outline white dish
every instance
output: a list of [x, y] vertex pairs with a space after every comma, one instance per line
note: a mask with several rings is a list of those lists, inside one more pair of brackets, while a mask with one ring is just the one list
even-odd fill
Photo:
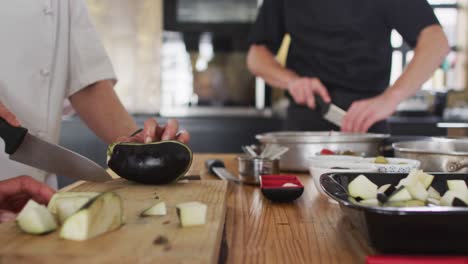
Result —
[[372, 164], [368, 163], [364, 163], [363, 160], [357, 160], [354, 162], [335, 162], [337, 161], [332, 159], [328, 160], [322, 159], [318, 159], [310, 158], [310, 165], [309, 170], [310, 174], [313, 178], [314, 183], [317, 189], [321, 194], [326, 195], [322, 189], [320, 185], [320, 176], [327, 173], [352, 172], [361, 172], [363, 173], [376, 172], [378, 171], [377, 167]]
[[367, 163], [373, 164], [377, 169], [378, 172], [383, 173], [408, 173], [413, 169], [419, 169], [421, 163], [417, 160], [408, 159], [396, 158], [384, 158], [390, 163], [386, 164], [382, 164], [374, 163], [375, 159], [376, 158], [366, 158], [363, 160]]

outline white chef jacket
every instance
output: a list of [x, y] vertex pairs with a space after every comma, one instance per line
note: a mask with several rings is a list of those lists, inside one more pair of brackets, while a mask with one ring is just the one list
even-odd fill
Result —
[[[17, 117], [23, 126], [29, 129], [30, 133], [50, 142], [58, 144], [62, 109], [64, 99], [99, 80], [115, 79], [113, 68], [93, 26], [84, 0], [13, 0], [0, 2], [0, 99]], [[4, 151], [4, 142], [0, 139], [0, 180], [21, 175], [29, 175], [52, 186], [57, 187], [56, 177], [34, 168], [10, 161]]]

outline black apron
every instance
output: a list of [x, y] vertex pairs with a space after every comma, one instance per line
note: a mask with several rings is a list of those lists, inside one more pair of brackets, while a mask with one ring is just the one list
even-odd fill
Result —
[[[290, 106], [288, 107], [287, 116], [284, 129], [290, 131], [328, 131], [332, 130], [339, 131], [340, 128], [324, 119], [319, 112], [308, 108], [305, 106], [298, 105], [290, 98]], [[334, 104], [345, 110], [349, 109], [349, 108], [354, 101], [360, 100], [377, 96], [376, 94], [353, 93], [342, 91], [343, 90], [335, 91], [331, 90], [329, 93]], [[371, 127], [368, 132], [373, 133], [389, 133], [390, 129], [386, 121], [380, 121]]]

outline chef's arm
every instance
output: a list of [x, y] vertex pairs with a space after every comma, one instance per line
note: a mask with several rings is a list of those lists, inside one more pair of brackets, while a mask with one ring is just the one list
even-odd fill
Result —
[[277, 87], [283, 89], [287, 89], [288, 85], [294, 80], [299, 77], [296, 73], [282, 66], [276, 59], [272, 52], [264, 45], [252, 45], [248, 51], [247, 60], [247, 65], [249, 70], [255, 75], [265, 80], [269, 84], [274, 87]]
[[414, 57], [402, 74], [395, 83], [379, 96], [373, 98], [360, 100], [353, 102], [346, 115], [343, 120], [341, 129], [346, 132], [367, 132], [371, 126], [377, 122], [385, 119], [392, 115], [396, 110], [399, 103], [414, 94], [433, 73], [441, 63], [443, 59], [448, 53], [450, 48], [446, 37], [441, 27], [437, 25], [433, 25], [425, 28], [419, 35], [416, 47], [414, 51]]
[[99, 81], [80, 91], [74, 94], [69, 98], [72, 105], [80, 117], [95, 134], [107, 143], [112, 143], [118, 138], [124, 135], [130, 135], [135, 132], [138, 128], [136, 123], [126, 110], [118, 98], [113, 88], [114, 84], [109, 80]]
[[263, 79], [272, 86], [285, 90], [287, 90], [297, 104], [306, 106], [312, 109], [315, 109], [315, 95], [320, 95], [325, 102], [330, 102], [331, 99], [326, 88], [318, 78], [304, 76], [300, 76], [295, 72], [284, 67], [277, 61], [271, 51], [264, 45], [252, 45], [249, 50], [247, 58], [247, 65], [250, 71], [255, 75]]
[[450, 50], [450, 47], [446, 36], [441, 26], [437, 25], [433, 25], [425, 28], [420, 34], [417, 44], [414, 51], [414, 57], [402, 74], [392, 86], [386, 90], [386, 93], [397, 102], [400, 102], [413, 95], [423, 84], [434, 72], [440, 65], [443, 60]]
[[149, 118], [145, 121], [143, 130], [134, 136], [130, 137], [130, 135], [134, 134], [138, 128], [137, 124], [126, 110], [118, 98], [113, 88], [115, 82], [108, 80], [103, 81], [99, 81], [74, 94], [69, 98], [72, 105], [80, 117], [95, 134], [107, 143], [112, 143], [118, 141], [126, 141], [146, 143], [163, 140], [177, 140], [183, 143], [188, 143], [190, 139], [189, 133], [184, 130], [179, 130], [179, 125], [177, 120], [171, 119], [164, 125], [160, 125], [155, 119]]

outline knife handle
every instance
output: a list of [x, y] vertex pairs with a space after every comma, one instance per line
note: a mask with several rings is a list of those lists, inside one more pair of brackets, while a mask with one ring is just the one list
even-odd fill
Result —
[[320, 95], [316, 95], [314, 96], [316, 104], [318, 110], [321, 114], [323, 117], [329, 110], [330, 106], [331, 105], [324, 102], [322, 97]]
[[212, 159], [210, 160], [206, 160], [205, 163], [206, 168], [208, 169], [210, 173], [215, 174], [215, 173], [212, 168], [219, 167], [225, 168], [225, 165], [223, 161], [216, 159]]
[[4, 139], [5, 145], [5, 152], [10, 155], [16, 152], [16, 151], [19, 147], [23, 141], [28, 131], [26, 128], [20, 127], [15, 127], [6, 122], [3, 118], [0, 117], [0, 138]]

